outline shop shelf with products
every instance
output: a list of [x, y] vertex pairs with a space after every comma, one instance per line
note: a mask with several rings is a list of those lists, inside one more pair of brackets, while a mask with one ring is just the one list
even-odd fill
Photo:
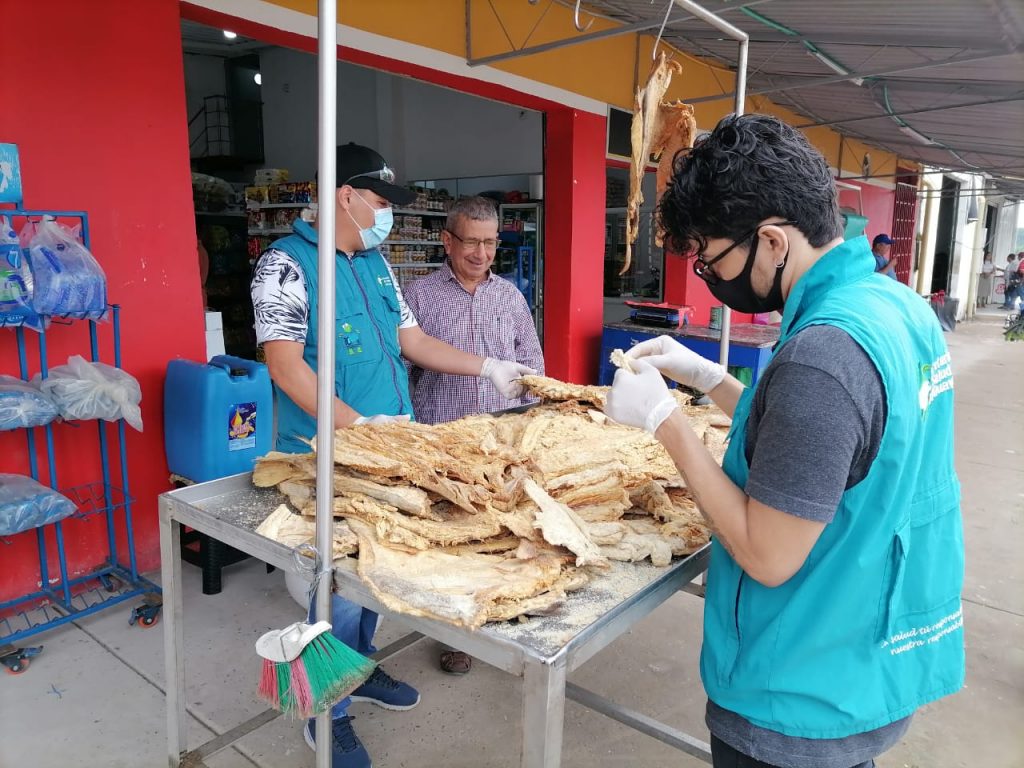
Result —
[[495, 273], [513, 282], [524, 295], [533, 315], [539, 339], [543, 340], [543, 204], [539, 202], [504, 204], [499, 207], [499, 236], [500, 242], [493, 268]]
[[[9, 534], [0, 544], [9, 543], [17, 537], [34, 537], [38, 556], [38, 589], [0, 603], [0, 661], [12, 674], [24, 671], [37, 649], [15, 649], [9, 645], [50, 629], [122, 603], [142, 597], [145, 601], [132, 610], [131, 622], [140, 620], [143, 627], [155, 623], [160, 605], [160, 587], [139, 575], [135, 547], [132, 497], [130, 493], [124, 419], [120, 419], [112, 429], [105, 421], [96, 420], [99, 480], [71, 486], [62, 483], [57, 449], [62, 437], [74, 437], [76, 450], [84, 450], [83, 432], [78, 425], [51, 424], [21, 429], [25, 436], [30, 477], [67, 497], [75, 505], [75, 512], [59, 521]], [[108, 306], [104, 318], [71, 313], [43, 318], [49, 326], [36, 333], [36, 345], [30, 344], [27, 331], [15, 321], [4, 321], [16, 338], [18, 377], [29, 382], [33, 372], [29, 357], [31, 347], [37, 346], [35, 371], [43, 380], [49, 376], [48, 340], [67, 331], [68, 325], [87, 322], [89, 340], [88, 359], [101, 362], [101, 322], [109, 317], [109, 334], [114, 368], [121, 368], [121, 310], [117, 304]], [[91, 518], [104, 520], [106, 549], [103, 562], [84, 573], [71, 576], [67, 556], [82, 539], [79, 525], [90, 525]], [[45, 216], [80, 222], [80, 240], [88, 249], [90, 245], [88, 217], [84, 212], [11, 209], [2, 212], [13, 221], [36, 221]], [[48, 548], [49, 540], [55, 541], [57, 566], [54, 572]], [[80, 454], [85, 464], [91, 460]], [[123, 541], [120, 553], [117, 540]]]
[[252, 266], [249, 261], [247, 223], [250, 212], [246, 210], [242, 185], [230, 183], [215, 177], [193, 174], [193, 190], [197, 239], [205, 249], [210, 263], [205, 285], [207, 309], [222, 314], [225, 351], [240, 357], [253, 358], [256, 350], [254, 323], [249, 287]]

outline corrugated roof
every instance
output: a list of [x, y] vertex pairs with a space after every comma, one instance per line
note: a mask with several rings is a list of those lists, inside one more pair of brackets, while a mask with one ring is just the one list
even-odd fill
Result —
[[[1005, 193], [1024, 197], [1024, 4], [1017, 0], [768, 0], [738, 2], [707, 0], [701, 4], [750, 34], [748, 65], [748, 94], [760, 94], [807, 117], [809, 123], [823, 123], [907, 159], [946, 168], [989, 172]], [[667, 44], [734, 68], [738, 45], [709, 26], [674, 8], [663, 37]], [[586, 8], [624, 23], [663, 19], [669, 0], [587, 0]], [[862, 87], [848, 81], [808, 85], [819, 80], [840, 77], [814, 50], [848, 73], [865, 75]], [[906, 126], [935, 144], [926, 144], [899, 129]]]

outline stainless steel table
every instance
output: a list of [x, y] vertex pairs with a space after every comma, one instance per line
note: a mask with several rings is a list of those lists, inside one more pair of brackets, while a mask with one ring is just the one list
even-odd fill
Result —
[[[615, 564], [608, 574], [568, 596], [561, 610], [550, 616], [486, 626], [474, 631], [433, 620], [396, 614], [382, 607], [350, 566], [335, 567], [335, 591], [351, 601], [387, 616], [393, 616], [416, 631], [376, 655], [385, 659], [426, 635], [523, 679], [522, 768], [557, 768], [561, 761], [564, 705], [566, 697], [709, 763], [710, 745], [566, 681], [567, 676], [678, 591], [700, 592], [690, 583], [707, 568], [709, 546], [663, 569], [643, 564]], [[191, 751], [186, 751], [186, 728], [180, 546], [181, 526], [186, 525], [283, 570], [293, 572], [300, 568], [293, 549], [254, 533], [257, 526], [285, 499], [274, 490], [254, 488], [248, 473], [164, 493], [159, 500], [168, 716], [168, 766], [204, 766], [204, 759], [277, 717], [272, 709]]]

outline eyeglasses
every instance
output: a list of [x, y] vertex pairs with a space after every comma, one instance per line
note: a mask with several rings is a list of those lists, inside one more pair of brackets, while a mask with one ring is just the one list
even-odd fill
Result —
[[491, 253], [496, 252], [498, 241], [497, 239], [462, 238], [451, 230], [446, 230], [450, 235], [460, 242], [463, 250], [470, 251], [475, 251], [482, 245], [487, 253]]
[[337, 186], [341, 186], [348, 183], [354, 179], [363, 177], [379, 179], [387, 183], [394, 183], [396, 178], [394, 171], [385, 165], [380, 170], [357, 174], [349, 177]]
[[[709, 285], [716, 285], [720, 279], [718, 275], [709, 268], [721, 260], [737, 247], [756, 236], [761, 228], [768, 225], [783, 226], [796, 226], [797, 222], [788, 220], [779, 222], [767, 222], [757, 225], [749, 232], [735, 241], [716, 256], [710, 259], [706, 259], [703, 254], [697, 256], [693, 264], [693, 272]], [[752, 260], [755, 256], [758, 240], [754, 239], [748, 258]]]

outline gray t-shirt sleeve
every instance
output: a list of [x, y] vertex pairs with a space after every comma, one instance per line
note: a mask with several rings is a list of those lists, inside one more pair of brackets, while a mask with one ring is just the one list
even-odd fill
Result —
[[846, 332], [832, 326], [813, 326], [802, 331], [782, 347], [767, 369], [754, 395], [746, 445], [750, 471], [745, 490], [749, 496], [762, 503], [801, 518], [827, 523], [833, 518], [843, 492], [864, 478], [878, 450], [885, 422], [885, 395], [880, 376], [864, 350]]

